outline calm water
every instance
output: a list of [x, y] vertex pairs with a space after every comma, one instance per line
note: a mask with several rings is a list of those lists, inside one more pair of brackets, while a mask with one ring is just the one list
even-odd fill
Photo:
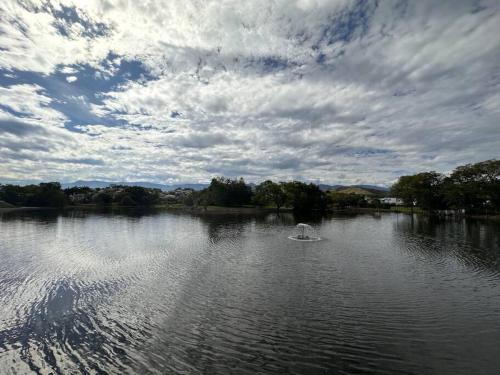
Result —
[[439, 221], [397, 214], [346, 216], [307, 220], [324, 240], [306, 244], [287, 239], [299, 219], [289, 215], [246, 216], [228, 215], [196, 216], [163, 212], [125, 212], [99, 213], [71, 211], [60, 214], [48, 211], [5, 213], [0, 218], [0, 373], [125, 373], [249, 373], [343, 374], [348, 373], [447, 374], [499, 374], [500, 365], [500, 225], [493, 223], [460, 220]]

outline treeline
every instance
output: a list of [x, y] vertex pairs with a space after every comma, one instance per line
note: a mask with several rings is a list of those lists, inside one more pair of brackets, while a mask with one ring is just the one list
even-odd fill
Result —
[[136, 186], [125, 186], [115, 185], [105, 188], [75, 187], [63, 189], [58, 182], [43, 183], [36, 185], [19, 186], [15, 185], [0, 185], [0, 200], [15, 206], [36, 207], [62, 207], [68, 205], [99, 205], [142, 206], [179, 204], [193, 207], [219, 206], [228, 207], [241, 207], [245, 206], [258, 207], [272, 207], [279, 211], [283, 207], [299, 211], [325, 211], [332, 208], [365, 207], [369, 205], [362, 196], [354, 194], [345, 194], [322, 191], [317, 184], [295, 181], [278, 183], [268, 180], [258, 185], [249, 185], [242, 179], [232, 179], [219, 177], [212, 179], [210, 184], [207, 188], [200, 191], [195, 191], [191, 189], [177, 189], [172, 192], [164, 192], [158, 189], [153, 189]]
[[0, 200], [15, 206], [26, 207], [61, 207], [73, 204], [87, 204], [108, 205], [115, 204], [127, 206], [145, 206], [159, 203], [161, 191], [158, 189], [149, 189], [137, 186], [124, 186], [114, 185], [108, 188], [100, 188], [92, 189], [88, 187], [75, 187], [62, 190], [59, 182], [50, 182], [37, 185], [28, 185], [24, 186], [12, 185], [0, 185]]
[[61, 207], [65, 205], [67, 201], [65, 194], [61, 189], [61, 185], [56, 182], [51, 182], [47, 183], [41, 183], [37, 185], [17, 186], [19, 185], [0, 185], [0, 200], [15, 206], [36, 207]]
[[146, 188], [138, 186], [132, 186], [112, 185], [109, 187], [92, 189], [88, 187], [76, 187], [65, 189], [64, 193], [67, 197], [69, 203], [74, 203], [85, 204], [92, 203], [104, 206], [114, 204], [125, 206], [147, 206], [160, 203], [161, 189], [156, 189]]
[[210, 185], [206, 189], [195, 192], [184, 202], [188, 205], [195, 206], [207, 206], [211, 205], [232, 207], [251, 206], [274, 206], [277, 210], [285, 206], [298, 211], [325, 211], [328, 207], [328, 198], [326, 193], [320, 189], [318, 185], [310, 183], [309, 184], [297, 181], [276, 183], [268, 180], [254, 187], [247, 185], [243, 179], [232, 179], [221, 177], [211, 179]]
[[401, 198], [407, 206], [420, 208], [428, 211], [450, 209], [462, 209], [469, 213], [475, 213], [500, 212], [500, 160], [490, 160], [472, 164], [457, 167], [449, 176], [433, 171], [400, 177], [397, 183], [392, 186], [391, 193], [395, 196]]
[[[189, 189], [180, 189], [170, 192], [136, 186], [122, 186], [114, 185], [101, 189], [92, 189], [88, 187], [75, 187], [62, 190], [59, 183], [42, 183], [38, 185], [19, 186], [13, 185], [0, 185], [0, 200], [15, 206], [50, 207], [59, 207], [69, 204], [83, 204], [137, 206], [146, 206], [160, 204], [179, 204], [195, 207], [219, 206], [234, 207], [250, 206], [273, 207], [278, 211], [284, 207], [298, 211], [323, 211], [340, 209], [365, 207], [388, 208], [385, 199], [366, 190], [356, 193], [348, 193], [341, 191], [324, 191], [316, 184], [297, 181], [281, 182], [265, 181], [258, 185], [249, 185], [242, 179], [219, 178], [213, 178], [207, 188], [200, 191]], [[419, 208], [430, 211], [449, 209], [459, 209], [471, 213], [500, 212], [500, 161], [490, 160], [458, 167], [448, 176], [433, 171], [400, 177], [391, 190], [392, 196], [402, 199], [406, 206]]]

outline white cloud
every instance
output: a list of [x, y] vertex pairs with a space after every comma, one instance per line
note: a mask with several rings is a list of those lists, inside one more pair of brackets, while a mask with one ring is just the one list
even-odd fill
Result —
[[35, 84], [20, 84], [7, 87], [0, 87], [0, 104], [10, 111], [14, 111], [24, 118], [27, 117], [38, 120], [43, 120], [47, 125], [58, 126], [63, 126], [66, 119], [64, 115], [50, 107], [52, 99], [44, 94], [43, 88]]
[[[299, 178], [347, 183], [387, 183], [401, 173], [430, 169], [446, 171], [458, 164], [496, 157], [500, 143], [498, 128], [499, 108], [500, 62], [500, 13], [496, 2], [455, 1], [435, 2], [365, 2], [309, 0], [242, 1], [173, 1], [157, 2], [119, 1], [56, 1], [22, 6], [17, 1], [7, 0], [0, 5], [0, 69], [40, 73], [52, 77], [61, 74], [74, 90], [67, 99], [75, 98], [103, 121], [86, 122], [61, 113], [64, 103], [55, 100], [39, 85], [22, 83], [0, 88], [0, 103], [11, 111], [8, 115], [52, 129], [67, 133], [73, 143], [50, 146], [58, 159], [103, 160], [102, 164], [65, 167], [63, 163], [45, 162], [41, 178], [93, 178], [206, 180], [214, 174], [243, 175], [253, 180], [271, 177], [278, 179]], [[86, 67], [100, 83], [116, 78], [119, 83], [107, 91], [88, 94], [88, 77], [80, 74]], [[1, 167], [9, 176], [22, 177], [23, 171], [34, 171], [40, 164], [32, 160], [32, 169], [14, 160]], [[149, 75], [130, 80], [133, 68], [124, 68], [127, 62], [141, 63]], [[71, 16], [61, 14], [63, 7], [75, 10]], [[32, 151], [42, 159], [43, 151]], [[79, 133], [70, 131], [75, 126]]]
[[67, 66], [62, 68], [59, 71], [64, 74], [74, 74], [78, 72], [78, 70], [72, 67]]

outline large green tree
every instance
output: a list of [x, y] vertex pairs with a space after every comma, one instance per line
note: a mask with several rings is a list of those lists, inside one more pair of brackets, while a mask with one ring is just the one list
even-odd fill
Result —
[[56, 182], [50, 182], [48, 183], [42, 183], [38, 185], [29, 185], [23, 186], [9, 185], [5, 185], [0, 188], [0, 199], [6, 202], [16, 206], [47, 207], [60, 207], [65, 205], [66, 201], [66, 197], [61, 189], [61, 185]]
[[394, 196], [402, 199], [406, 205], [413, 207], [415, 204], [421, 208], [429, 210], [444, 208], [443, 191], [443, 184], [445, 177], [444, 175], [432, 171], [430, 172], [424, 172], [413, 175], [401, 176], [397, 182], [392, 187], [391, 192]]
[[210, 203], [219, 206], [241, 206], [251, 204], [252, 194], [251, 187], [246, 184], [243, 178], [237, 179], [232, 179], [221, 177], [211, 179], [211, 183], [205, 193]]
[[500, 211], [500, 160], [489, 160], [481, 162], [457, 167], [446, 180], [444, 190], [444, 195], [447, 203], [452, 207], [473, 210], [482, 210], [489, 207]]
[[102, 190], [97, 192], [97, 193], [93, 195], [92, 200], [95, 204], [102, 206], [104, 206], [111, 205], [113, 201], [113, 195], [109, 192], [105, 190]]
[[338, 208], [342, 209], [350, 207], [362, 207], [366, 206], [367, 202], [362, 195], [350, 193], [345, 193], [334, 191], [329, 191], [328, 195], [331, 204], [334, 208]]
[[258, 185], [255, 189], [255, 194], [254, 198], [257, 203], [261, 205], [272, 204], [274, 205], [279, 213], [280, 208], [286, 203], [287, 196], [283, 184], [277, 183], [272, 182], [271, 180], [267, 180]]
[[312, 183], [308, 184], [298, 181], [291, 181], [283, 184], [284, 191], [286, 192], [288, 205], [289, 203], [295, 211], [310, 211], [315, 210], [322, 211], [326, 209], [328, 200], [326, 194], [320, 189], [318, 185]]

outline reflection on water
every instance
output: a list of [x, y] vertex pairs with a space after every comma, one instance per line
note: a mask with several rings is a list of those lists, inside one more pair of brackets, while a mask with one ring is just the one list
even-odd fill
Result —
[[[0, 222], [0, 373], [13, 373], [319, 373], [496, 374], [500, 364], [497, 351], [500, 344], [500, 228], [498, 223], [466, 220], [444, 220], [397, 214], [295, 218], [292, 214], [242, 215], [192, 215], [159, 211], [108, 210], [97, 212], [48, 210], [2, 213]], [[298, 222], [310, 222], [324, 241], [307, 243], [286, 240]]]

